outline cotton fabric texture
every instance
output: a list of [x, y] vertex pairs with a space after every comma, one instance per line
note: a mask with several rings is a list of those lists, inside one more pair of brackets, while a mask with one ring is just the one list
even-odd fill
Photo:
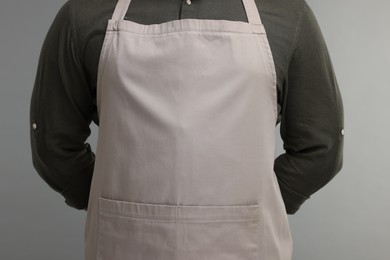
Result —
[[123, 19], [131, 0], [119, 0], [108, 24], [99, 62], [97, 88], [97, 107], [100, 121], [95, 165], [88, 205], [85, 234], [85, 260], [154, 259], [167, 260], [214, 259], [246, 259], [289, 260], [292, 254], [292, 243], [287, 216], [277, 179], [273, 170], [275, 147], [275, 127], [277, 120], [277, 96], [275, 67], [265, 29], [254, 0], [243, 0], [249, 22], [218, 20], [181, 19], [153, 25], [144, 25]]

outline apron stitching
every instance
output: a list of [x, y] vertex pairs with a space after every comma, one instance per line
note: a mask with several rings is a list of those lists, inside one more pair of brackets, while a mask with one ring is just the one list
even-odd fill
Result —
[[277, 88], [277, 81], [276, 74], [275, 70], [276, 70], [273, 59], [272, 53], [270, 47], [268, 43], [267, 36], [268, 35], [264, 34], [260, 36], [260, 37], [263, 43], [262, 45], [263, 45], [266, 55], [267, 65], [269, 72], [272, 76], [272, 83], [271, 83], [273, 99], [273, 106], [275, 117], [275, 126], [276, 124], [278, 115], [277, 106], [277, 92], [276, 94]]
[[99, 115], [100, 115], [101, 94], [102, 90], [102, 86], [105, 74], [105, 66], [107, 61], [106, 57], [108, 56], [111, 51], [112, 48], [110, 48], [113, 41], [113, 32], [107, 31], [104, 42], [102, 49], [100, 58], [101, 62], [101, 64], [99, 61], [99, 66], [98, 71], [99, 69], [100, 74], [97, 80], [97, 104]]
[[[259, 35], [262, 40], [261, 47], [265, 53], [265, 57], [268, 73], [272, 78], [273, 95], [275, 98], [273, 104], [274, 111], [277, 117], [276, 94], [276, 78], [275, 65], [273, 64], [272, 55], [260, 17], [254, 0], [242, 0], [248, 17], [250, 31], [229, 31], [207, 30], [207, 26], [201, 26], [200, 29], [192, 28], [179, 28], [175, 31], [163, 32], [151, 32], [149, 36], [161, 36], [161, 34], [192, 32], [196, 32], [209, 33], [213, 35], [224, 34], [238, 34]], [[259, 235], [260, 223], [260, 216], [254, 217], [242, 217], [226, 215], [219, 217], [218, 216], [198, 217], [179, 217], [179, 195], [177, 183], [178, 174], [175, 174], [174, 184], [176, 204], [175, 209], [175, 226], [176, 233], [174, 249], [174, 259], [178, 260], [179, 240], [179, 231], [178, 224], [184, 222], [190, 222], [197, 223], [202, 222], [251, 221], [256, 220], [256, 232], [258, 243], [256, 249], [257, 255], [256, 259], [260, 259], [260, 247], [261, 239]], [[124, 32], [136, 34], [138, 37], [147, 36], [148, 34], [127, 31], [125, 27], [121, 28], [120, 23], [125, 15], [131, 0], [119, 0], [113, 14], [114, 22], [107, 30], [107, 35], [109, 30], [117, 31], [115, 35], [119, 38], [120, 34]], [[115, 214], [120, 216], [145, 220], [149, 219], [159, 221], [172, 222], [172, 218], [167, 216], [155, 215], [148, 215], [140, 214], [134, 215], [119, 211], [115, 213], [105, 211], [98, 205], [99, 215], [97, 223], [99, 229], [101, 224], [100, 219], [101, 215], [108, 215]], [[111, 47], [113, 40], [113, 33], [107, 43], [103, 45], [102, 62], [98, 72], [105, 72], [107, 58], [112, 49]], [[100, 235], [98, 230], [98, 258], [101, 259], [102, 242], [99, 244]], [[99, 84], [103, 85], [103, 80], [105, 77], [105, 73], [102, 73], [100, 82]], [[222, 29], [230, 27], [221, 26]], [[161, 30], [161, 26], [156, 28]], [[237, 27], [236, 28], [241, 30], [241, 28]], [[130, 26], [131, 24], [126, 24]]]

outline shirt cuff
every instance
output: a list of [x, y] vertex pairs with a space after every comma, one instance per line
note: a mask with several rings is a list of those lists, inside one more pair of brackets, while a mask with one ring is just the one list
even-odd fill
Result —
[[298, 211], [300, 207], [306, 200], [310, 198], [309, 196], [306, 196], [299, 193], [295, 191], [288, 187], [288, 186], [278, 179], [279, 186], [281, 191], [281, 193], [285, 206], [287, 214], [291, 214], [290, 215], [294, 214]]
[[92, 165], [87, 171], [87, 172], [83, 174], [70, 184], [61, 191], [61, 195], [65, 198], [65, 203], [69, 206], [81, 210], [83, 209], [86, 210], [88, 206], [89, 195], [93, 172], [93, 163]]

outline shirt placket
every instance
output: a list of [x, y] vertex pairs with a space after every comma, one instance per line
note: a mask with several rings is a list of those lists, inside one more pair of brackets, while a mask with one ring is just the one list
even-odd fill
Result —
[[198, 0], [182, 0], [181, 17], [181, 19], [192, 18], [197, 18], [196, 1]]

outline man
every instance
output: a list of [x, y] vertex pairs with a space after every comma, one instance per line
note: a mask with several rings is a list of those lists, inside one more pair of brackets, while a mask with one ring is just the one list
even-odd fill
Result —
[[[150, 243], [156, 246], [148, 258], [145, 251], [135, 250], [142, 245], [121, 233], [112, 235], [120, 220], [109, 217], [106, 213], [147, 214], [151, 218], [160, 211], [167, 218], [172, 212], [170, 206], [175, 204], [176, 219], [211, 217], [213, 213], [205, 208], [207, 200], [226, 221], [229, 216], [250, 218], [249, 214], [258, 215], [263, 248], [258, 254], [272, 259], [290, 259], [291, 243], [286, 214], [294, 214], [303, 202], [332, 179], [341, 170], [344, 129], [342, 100], [326, 45], [315, 17], [307, 3], [301, 0], [255, 1], [167, 1], [143, 0], [121, 1], [73, 0], [65, 3], [57, 15], [44, 41], [31, 101], [31, 140], [34, 168], [51, 187], [64, 196], [67, 204], [78, 209], [88, 209], [86, 258], [93, 259], [98, 253], [102, 256], [115, 254], [120, 259], [130, 253], [120, 245], [133, 244], [135, 257], [143, 256], [147, 259], [184, 254], [188, 258], [210, 249], [193, 242], [200, 239], [214, 241], [200, 225], [185, 237], [171, 237], [168, 253], [162, 249], [161, 242], [188, 225], [179, 226], [173, 229], [166, 223], [159, 223], [165, 235]], [[273, 160], [273, 127], [280, 122], [285, 153]], [[90, 134], [89, 124], [93, 121], [99, 125], [98, 161], [86, 140]], [[138, 227], [134, 221], [124, 225], [136, 237], [153, 230], [151, 226]], [[96, 252], [98, 212], [106, 228], [99, 231], [106, 242], [100, 251]], [[244, 226], [225, 225], [244, 240], [253, 235]], [[239, 243], [236, 258], [257, 254]], [[216, 252], [228, 251], [232, 241], [222, 239]], [[211, 226], [209, 233], [221, 235], [226, 229]], [[199, 30], [199, 34], [180, 34], [186, 30]], [[248, 27], [256, 40], [245, 38]], [[193, 247], [182, 245], [182, 238], [190, 240]], [[119, 247], [115, 252], [114, 241]], [[239, 22], [249, 23], [249, 27]]]

